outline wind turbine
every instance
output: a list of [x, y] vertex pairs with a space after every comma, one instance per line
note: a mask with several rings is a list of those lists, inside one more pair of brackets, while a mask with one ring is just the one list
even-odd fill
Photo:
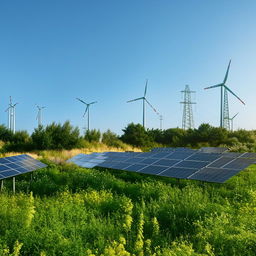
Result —
[[233, 121], [234, 119], [239, 113], [236, 114], [232, 117], [228, 119], [231, 121], [231, 131], [233, 131]]
[[38, 127], [42, 126], [42, 109], [46, 108], [44, 107], [45, 106], [41, 107], [37, 105], [36, 106], [38, 109], [38, 113], [36, 117], [36, 120], [38, 120]]
[[84, 117], [87, 112], [87, 129], [89, 132], [89, 119], [90, 115], [89, 117], [89, 111], [90, 105], [97, 103], [97, 101], [96, 101], [89, 103], [84, 102], [82, 99], [78, 98], [76, 98], [77, 100], [86, 105], [86, 108], [84, 113], [83, 116]]
[[142, 96], [142, 97], [127, 101], [127, 103], [133, 102], [135, 101], [142, 100], [143, 102], [143, 122], [142, 122], [144, 129], [145, 127], [145, 103], [147, 103], [154, 111], [157, 115], [160, 115], [157, 111], [146, 98], [147, 88], [148, 80], [146, 80], [146, 83], [144, 92], [144, 96]]
[[10, 100], [9, 107], [4, 111], [7, 112], [8, 110], [8, 129], [14, 133], [15, 133], [16, 125], [15, 108], [15, 107], [18, 103], [13, 104], [12, 102], [12, 98], [10, 95]]
[[163, 116], [161, 115], [159, 116], [160, 124], [160, 130], [162, 130], [162, 128]]
[[[224, 92], [229, 92], [238, 99], [241, 103], [245, 105], [245, 103], [232, 91], [226, 86], [226, 82], [228, 77], [231, 61], [230, 59], [227, 69], [223, 82], [219, 84], [204, 88], [205, 89], [209, 89], [213, 88], [220, 87], [221, 91], [221, 95], [220, 112], [220, 127], [224, 127], [224, 114], [225, 110], [223, 106], [225, 105], [227, 108], [228, 110], [228, 100], [226, 96], [224, 100], [223, 93], [225, 89], [226, 91]], [[230, 118], [227, 115], [225, 119]], [[227, 96], [227, 93], [226, 94]]]

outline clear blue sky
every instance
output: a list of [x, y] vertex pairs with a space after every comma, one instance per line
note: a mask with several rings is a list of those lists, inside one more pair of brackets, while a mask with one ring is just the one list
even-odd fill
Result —
[[[133, 0], [129, 1], [119, 0], [68, 1], [64, 0], [20, 1], [0, 1], [0, 123], [7, 123], [7, 115], [4, 111], [7, 107], [10, 94], [18, 104], [16, 111], [17, 129], [25, 129], [31, 132], [37, 124], [35, 104], [47, 106], [43, 114], [44, 124], [69, 120], [81, 129], [86, 125], [83, 116], [84, 106], [74, 98], [80, 97], [86, 101], [99, 101], [91, 109], [91, 127], [104, 131], [109, 128], [120, 135], [126, 125], [131, 122], [142, 122], [142, 102], [126, 103], [127, 100], [142, 96], [146, 78], [148, 78], [148, 99], [164, 117], [163, 128], [181, 126], [182, 109], [179, 103], [181, 99], [181, 91], [187, 83], [196, 92], [197, 105], [194, 112], [195, 125], [205, 122], [219, 126], [219, 89], [202, 90], [207, 86], [222, 82], [230, 58], [233, 58], [227, 85], [245, 101], [245, 107], [230, 95], [230, 115], [240, 112], [233, 124], [237, 128], [256, 129], [256, 92], [256, 1], [224, 1], [196, 0], [192, 1], [150, 0]], [[159, 128], [159, 118], [147, 107], [146, 124], [147, 128]]]

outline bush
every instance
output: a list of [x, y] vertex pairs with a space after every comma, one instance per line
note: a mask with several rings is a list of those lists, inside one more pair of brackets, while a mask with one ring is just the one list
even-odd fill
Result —
[[90, 142], [99, 142], [101, 137], [101, 134], [99, 130], [94, 129], [92, 130], [87, 130], [85, 134], [84, 139]]
[[131, 123], [124, 129], [123, 130], [124, 134], [121, 136], [121, 140], [126, 143], [130, 144], [134, 146], [138, 146], [147, 147], [153, 144], [154, 143], [153, 139], [149, 135], [145, 129], [142, 125], [138, 124]]
[[59, 124], [53, 123], [49, 125], [45, 128], [41, 126], [34, 131], [32, 135], [31, 135], [34, 148], [35, 149], [66, 149], [79, 148], [81, 145], [81, 139], [79, 134], [79, 130], [76, 126], [75, 128], [71, 126], [70, 122], [66, 121], [63, 125]]

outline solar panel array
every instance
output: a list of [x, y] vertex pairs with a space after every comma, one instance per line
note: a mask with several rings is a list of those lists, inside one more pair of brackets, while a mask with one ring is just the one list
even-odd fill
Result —
[[37, 160], [36, 160], [30, 156], [25, 154], [21, 155], [13, 156], [10, 157], [0, 158], [0, 180], [26, 173], [34, 171], [38, 169], [46, 167], [46, 165], [41, 162]]
[[68, 162], [74, 163], [80, 166], [90, 168], [96, 167], [101, 167], [135, 172], [175, 178], [198, 180], [212, 182], [222, 183], [250, 165], [256, 162], [256, 153], [241, 153], [227, 152], [227, 148], [204, 148], [197, 150], [186, 148], [156, 148], [149, 152], [113, 152], [95, 153], [88, 155], [80, 154], [68, 160]]

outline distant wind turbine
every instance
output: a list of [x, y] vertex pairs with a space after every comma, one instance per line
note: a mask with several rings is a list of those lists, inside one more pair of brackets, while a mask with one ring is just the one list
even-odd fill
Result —
[[234, 119], [239, 113], [236, 114], [232, 117], [228, 119], [231, 121], [231, 131], [233, 131], [233, 121]]
[[[220, 127], [224, 127], [224, 120], [227, 119], [225, 120], [229, 119], [228, 110], [228, 105], [227, 94], [226, 92], [226, 97], [223, 97], [223, 94], [224, 90], [229, 92], [238, 99], [241, 103], [245, 105], [245, 103], [232, 91], [226, 86], [226, 82], [228, 77], [231, 61], [230, 59], [228, 66], [223, 82], [219, 84], [204, 88], [205, 89], [209, 89], [213, 88], [220, 87], [221, 91], [221, 95], [220, 112]], [[226, 105], [226, 110], [225, 108]], [[226, 116], [223, 115], [225, 114]], [[226, 126], [225, 128], [227, 128]]]
[[42, 109], [46, 108], [44, 107], [45, 106], [41, 107], [37, 105], [35, 106], [38, 108], [38, 112], [36, 118], [37, 121], [38, 119], [38, 127], [42, 126]]
[[158, 112], [146, 98], [147, 88], [148, 80], [146, 80], [146, 83], [144, 92], [144, 96], [139, 98], [133, 99], [126, 102], [128, 103], [140, 100], [144, 101], [143, 102], [143, 119], [142, 123], [144, 128], [145, 128], [145, 102], [149, 105], [158, 116], [160, 116], [160, 114]]
[[8, 110], [8, 129], [14, 133], [15, 133], [16, 125], [16, 119], [15, 112], [15, 108], [18, 103], [13, 104], [12, 102], [12, 98], [10, 95], [10, 100], [9, 107], [4, 111], [7, 112]]
[[87, 128], [88, 132], [90, 130], [89, 125], [90, 124], [89, 121], [90, 116], [89, 115], [89, 111], [90, 105], [97, 103], [97, 101], [96, 101], [89, 103], [84, 102], [82, 99], [78, 98], [76, 98], [77, 100], [86, 105], [86, 108], [84, 113], [83, 116], [83, 118], [86, 114], [87, 112]]

